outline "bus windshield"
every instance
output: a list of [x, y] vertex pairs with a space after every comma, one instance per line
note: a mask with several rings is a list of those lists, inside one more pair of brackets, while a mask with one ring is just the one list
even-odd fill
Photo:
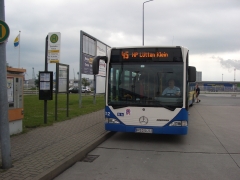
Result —
[[108, 94], [107, 99], [108, 104], [114, 108], [132, 106], [140, 106], [144, 107], [148, 106], [153, 107], [164, 107], [173, 110], [179, 107], [180, 109], [183, 105], [183, 62], [129, 62], [125, 62], [111, 62], [109, 65], [108, 90]]

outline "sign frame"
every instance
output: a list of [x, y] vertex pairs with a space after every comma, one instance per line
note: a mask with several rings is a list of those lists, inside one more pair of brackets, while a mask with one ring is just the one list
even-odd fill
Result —
[[47, 57], [48, 63], [59, 63], [60, 61], [61, 44], [61, 33], [59, 32], [52, 32], [48, 33], [48, 48]]
[[39, 80], [38, 84], [39, 90], [39, 100], [53, 100], [53, 72], [51, 71], [39, 71]]

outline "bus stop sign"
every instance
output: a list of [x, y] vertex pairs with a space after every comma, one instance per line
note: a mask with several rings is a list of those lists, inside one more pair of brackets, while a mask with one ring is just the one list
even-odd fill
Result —
[[9, 26], [3, 21], [0, 20], [0, 43], [2, 43], [6, 41], [8, 39], [10, 32]]

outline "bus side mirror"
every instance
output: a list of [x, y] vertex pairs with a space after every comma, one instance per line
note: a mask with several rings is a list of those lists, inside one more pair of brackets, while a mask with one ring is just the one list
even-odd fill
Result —
[[188, 82], [195, 82], [196, 80], [196, 68], [192, 66], [189, 66], [188, 69]]
[[108, 59], [107, 56], [96, 56], [93, 60], [92, 67], [93, 75], [95, 75], [99, 74], [99, 62], [100, 60], [104, 60], [106, 64]]

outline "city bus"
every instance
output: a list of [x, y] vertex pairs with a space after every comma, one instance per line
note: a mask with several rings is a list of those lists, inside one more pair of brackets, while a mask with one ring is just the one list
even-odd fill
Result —
[[[189, 91], [189, 82], [196, 82], [196, 68], [189, 65], [189, 50], [183, 46], [150, 47], [143, 46], [139, 47], [118, 47], [112, 48], [108, 51], [107, 56], [98, 56], [94, 58], [92, 66], [94, 75], [97, 75], [99, 70], [99, 61], [104, 60], [106, 64], [105, 118], [106, 118], [105, 127], [106, 131], [143, 133], [166, 134], [174, 134], [185, 135], [188, 131], [188, 111], [191, 101], [189, 95], [194, 96]], [[169, 81], [173, 81], [174, 87], [178, 91], [177, 93], [163, 94], [165, 89], [169, 87]]]

